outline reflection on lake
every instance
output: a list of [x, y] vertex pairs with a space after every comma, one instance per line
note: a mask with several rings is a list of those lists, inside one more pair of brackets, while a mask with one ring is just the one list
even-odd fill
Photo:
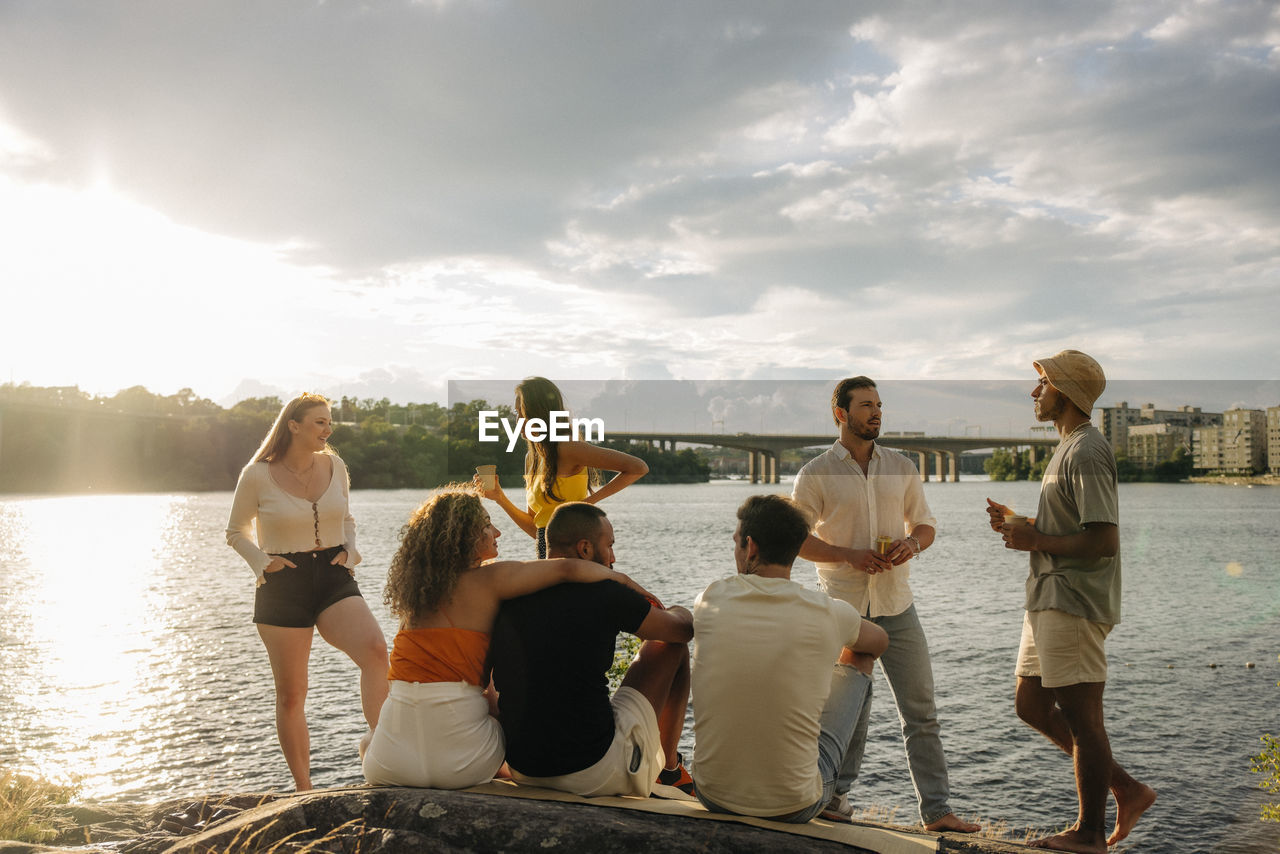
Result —
[[[57, 778], [79, 775], [87, 797], [153, 799], [192, 792], [287, 789], [290, 779], [275, 741], [270, 670], [251, 621], [253, 574], [223, 541], [230, 493], [0, 499], [0, 765]], [[1195, 850], [1274, 851], [1280, 830], [1257, 821], [1258, 792], [1248, 767], [1263, 732], [1280, 732], [1280, 489], [1131, 484], [1121, 486], [1124, 618], [1108, 642], [1112, 668], [1107, 693], [1107, 720], [1118, 760], [1160, 790], [1160, 800], [1132, 838], [1138, 851], [1188, 850], [1181, 840], [1196, 839]], [[957, 811], [1022, 825], [1060, 826], [1076, 812], [1069, 760], [1017, 720], [1012, 709], [1013, 668], [1027, 558], [1004, 550], [985, 526], [984, 495], [1029, 512], [1035, 507], [1037, 484], [966, 482], [925, 486], [940, 527], [938, 542], [913, 569], [912, 585], [934, 655], [940, 713]], [[731, 540], [735, 508], [750, 492], [788, 489], [718, 482], [691, 486], [638, 485], [605, 502], [617, 530], [618, 565], [670, 602], [688, 604], [710, 581], [733, 571]], [[362, 730], [354, 665], [317, 639], [308, 704], [316, 785], [359, 783], [356, 743]], [[389, 638], [395, 625], [379, 600], [400, 525], [424, 493], [359, 491], [351, 498], [365, 557], [357, 578]], [[915, 809], [891, 701], [881, 679], [858, 800], [896, 807], [899, 821], [914, 820]], [[496, 513], [503, 557], [530, 557], [533, 543]], [[813, 585], [812, 566], [799, 562], [796, 579]]]

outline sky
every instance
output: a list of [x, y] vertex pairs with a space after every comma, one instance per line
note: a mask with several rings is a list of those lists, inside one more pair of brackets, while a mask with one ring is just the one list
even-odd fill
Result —
[[[402, 2], [3, 0], [0, 16], [0, 382], [74, 386], [105, 395], [136, 384], [166, 395], [187, 387], [226, 406], [242, 397], [308, 391], [407, 402], [448, 401], [450, 382], [512, 382], [535, 373], [561, 381], [818, 383], [857, 373], [902, 383], [1017, 383], [1016, 412], [1027, 414], [1031, 361], [1071, 346], [1097, 357], [1113, 382], [1102, 402], [1264, 406], [1279, 405], [1276, 317], [1280, 308], [1280, 5], [1270, 2], [801, 2]], [[940, 407], [886, 427], [904, 429], [971, 419]], [[1192, 399], [1187, 380], [1211, 381], [1216, 399]], [[973, 414], [992, 431], [1016, 410]]]

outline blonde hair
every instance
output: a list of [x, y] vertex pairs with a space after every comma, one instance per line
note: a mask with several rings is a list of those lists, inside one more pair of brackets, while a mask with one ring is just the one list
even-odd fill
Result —
[[453, 483], [439, 489], [413, 512], [400, 533], [400, 545], [391, 562], [384, 593], [384, 601], [404, 625], [437, 609], [451, 597], [461, 574], [476, 565], [478, 545], [488, 519], [477, 489], [471, 484]]
[[[318, 406], [329, 406], [329, 400], [322, 395], [311, 393], [304, 393], [284, 404], [273, 425], [252, 458], [253, 462], [271, 462], [282, 458], [292, 442], [292, 435], [287, 426], [290, 421], [299, 422], [304, 418], [307, 411]], [[333, 449], [326, 443], [324, 453], [334, 454]]]

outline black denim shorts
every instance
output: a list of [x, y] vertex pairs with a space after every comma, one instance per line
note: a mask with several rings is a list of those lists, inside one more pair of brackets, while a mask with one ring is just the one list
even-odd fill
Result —
[[330, 606], [344, 598], [361, 595], [357, 582], [345, 566], [331, 564], [332, 559], [344, 548], [338, 546], [313, 551], [280, 555], [297, 565], [265, 574], [265, 582], [256, 588], [253, 622], [275, 626], [305, 628], [313, 627], [319, 614]]

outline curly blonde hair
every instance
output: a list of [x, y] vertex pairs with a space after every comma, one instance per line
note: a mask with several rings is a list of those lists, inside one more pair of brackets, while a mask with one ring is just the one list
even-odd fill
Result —
[[401, 543], [390, 565], [383, 600], [404, 624], [437, 609], [450, 598], [461, 574], [475, 565], [478, 542], [489, 519], [476, 488], [469, 484], [453, 483], [439, 489], [413, 512], [400, 533]]

